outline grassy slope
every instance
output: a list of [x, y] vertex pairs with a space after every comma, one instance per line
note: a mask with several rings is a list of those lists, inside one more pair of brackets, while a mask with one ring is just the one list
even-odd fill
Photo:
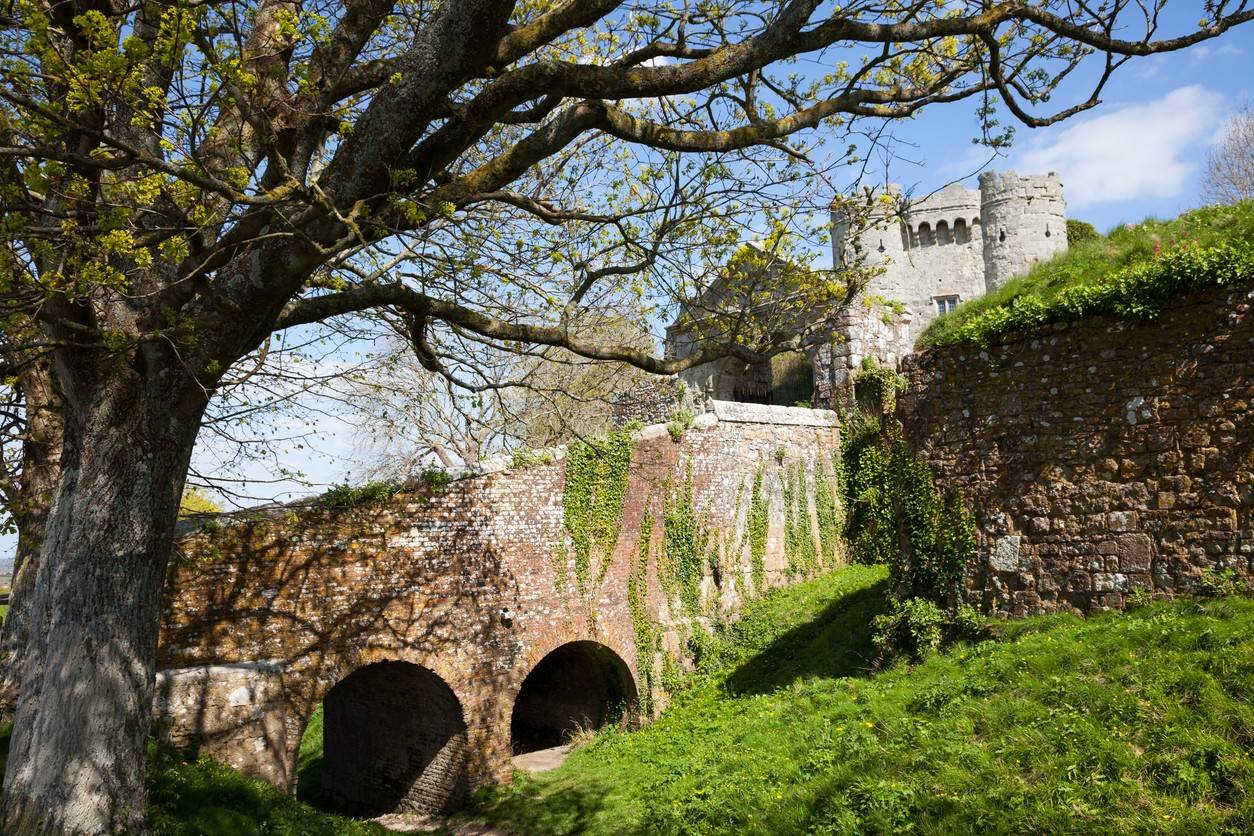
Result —
[[629, 733], [604, 734], [559, 770], [480, 795], [477, 812], [527, 833], [694, 833], [897, 832], [912, 826], [926, 832], [1254, 832], [1254, 600], [1234, 599], [1166, 604], [1084, 620], [1060, 615], [1003, 625], [1001, 641], [954, 648], [911, 670], [899, 666], [870, 678], [863, 667], [870, 654], [866, 623], [879, 606], [884, 575], [880, 568], [850, 567], [827, 577], [767, 597], [715, 648], [707, 670], [652, 727]]
[[1181, 246], [1208, 247], [1224, 243], [1254, 241], [1254, 202], [1248, 201], [1238, 206], [1195, 210], [1168, 222], [1150, 219], [1133, 226], [1116, 228], [1107, 236], [1078, 244], [1059, 257], [1037, 265], [1026, 275], [1014, 279], [994, 291], [962, 304], [953, 313], [936, 319], [919, 337], [919, 346], [948, 345], [961, 326], [994, 309], [1006, 307], [1018, 298], [1034, 298], [1048, 302], [1070, 287], [1100, 283], [1121, 268], [1153, 260], [1157, 255]]

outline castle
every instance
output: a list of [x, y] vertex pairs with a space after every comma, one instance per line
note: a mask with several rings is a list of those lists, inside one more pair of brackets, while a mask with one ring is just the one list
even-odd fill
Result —
[[[1064, 189], [1055, 173], [1025, 177], [1010, 171], [982, 173], [977, 191], [953, 184], [890, 216], [884, 209], [853, 236], [849, 218], [834, 207], [832, 217], [833, 262], [838, 265], [856, 257], [881, 269], [864, 290], [862, 304], [854, 304], [838, 319], [828, 339], [808, 347], [805, 359], [749, 365], [730, 357], [690, 369], [679, 375], [691, 391], [710, 398], [787, 404], [808, 399], [816, 405], [830, 405], [852, 386], [852, 377], [865, 358], [894, 367], [912, 350], [917, 337], [932, 320], [1028, 271], [1032, 265], [1067, 249]], [[696, 349], [687, 325], [678, 321], [668, 329], [667, 348], [671, 356], [684, 356]], [[689, 303], [696, 310], [703, 306], [700, 298]], [[811, 397], [795, 397], [809, 387]]]

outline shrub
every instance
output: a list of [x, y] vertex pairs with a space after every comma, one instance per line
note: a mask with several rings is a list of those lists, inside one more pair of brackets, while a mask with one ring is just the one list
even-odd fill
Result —
[[873, 640], [880, 662], [888, 661], [899, 655], [908, 655], [912, 661], [919, 662], [938, 650], [945, 635], [948, 622], [946, 613], [933, 602], [922, 598], [912, 598], [899, 602], [887, 613], [875, 617], [873, 621], [874, 633]]
[[348, 508], [385, 502], [397, 494], [401, 489], [398, 484], [390, 481], [372, 481], [360, 486], [353, 486], [346, 484], [336, 485], [324, 493], [321, 500], [324, 505], [335, 508]]
[[694, 414], [690, 411], [685, 409], [681, 409], [674, 414], [671, 421], [667, 425], [667, 429], [673, 441], [677, 443], [681, 441], [685, 433], [693, 424], [695, 420]]
[[1075, 219], [1068, 219], [1066, 222], [1067, 237], [1069, 246], [1073, 246], [1100, 238], [1100, 234], [1094, 226], [1087, 222]]

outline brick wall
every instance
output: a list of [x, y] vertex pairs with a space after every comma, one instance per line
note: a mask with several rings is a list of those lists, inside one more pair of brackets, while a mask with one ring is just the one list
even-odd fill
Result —
[[932, 464], [942, 484], [961, 485], [978, 521], [979, 558], [966, 577], [969, 597], [987, 609], [1013, 615], [1068, 610], [1086, 613], [1123, 606], [1134, 589], [1166, 596], [1194, 588], [1203, 569], [1229, 568], [1248, 575], [1254, 560], [1254, 291], [1211, 291], [1178, 303], [1153, 322], [1131, 323], [1096, 318], [1010, 338], [985, 350], [960, 348], [927, 351], [906, 358], [903, 368], [911, 389], [898, 403], [909, 444]]
[[[263, 660], [281, 681], [282, 703], [257, 709], [284, 729], [278, 740], [253, 733], [254, 718], [205, 722], [206, 706], [225, 704], [220, 689], [206, 684], [200, 703], [167, 701], [168, 716], [157, 726], [175, 740], [193, 723], [213, 731], [199, 736], [206, 752], [274, 780], [277, 775], [293, 787], [297, 747], [307, 720], [335, 684], [373, 663], [407, 662], [430, 671], [452, 690], [465, 721], [464, 774], [470, 784], [509, 775], [511, 709], [523, 679], [548, 653], [574, 640], [594, 641], [621, 659], [636, 684], [641, 682], [626, 591], [645, 513], [656, 518], [646, 608], [663, 633], [665, 647], [681, 658], [689, 631], [737, 609], [752, 584], [745, 523], [754, 476], [761, 467], [771, 499], [767, 556], [768, 584], [788, 582], [779, 476], [784, 468], [804, 462], [812, 486], [816, 463], [828, 470], [839, 440], [831, 412], [716, 403], [677, 444], [660, 425], [642, 430], [633, 451], [621, 531], [603, 585], [581, 602], [570, 577], [560, 583], [554, 556], [564, 550], [562, 461], [515, 470], [497, 461], [481, 476], [457, 481], [440, 490], [401, 494], [387, 504], [343, 510], [293, 506], [222, 520], [184, 538], [168, 576], [158, 667], [184, 669]], [[656, 572], [664, 534], [660, 520], [665, 492], [690, 469], [698, 514], [726, 547], [733, 570], [702, 579], [703, 616], [694, 625], [662, 591]]]

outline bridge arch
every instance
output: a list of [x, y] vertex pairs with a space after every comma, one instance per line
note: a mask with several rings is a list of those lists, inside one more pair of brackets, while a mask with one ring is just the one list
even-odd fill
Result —
[[351, 816], [375, 816], [393, 812], [437, 813], [450, 810], [459, 805], [467, 793], [468, 734], [461, 703], [444, 679], [428, 668], [407, 661], [391, 660], [368, 663], [339, 680], [323, 697], [323, 741], [321, 785], [317, 790], [321, 806]]
[[515, 700], [511, 717], [511, 748], [514, 755], [555, 747], [568, 741], [579, 730], [600, 728], [623, 718], [637, 704], [638, 692], [629, 667], [614, 650], [598, 642], [581, 640], [560, 645], [542, 658], [524, 679]]

